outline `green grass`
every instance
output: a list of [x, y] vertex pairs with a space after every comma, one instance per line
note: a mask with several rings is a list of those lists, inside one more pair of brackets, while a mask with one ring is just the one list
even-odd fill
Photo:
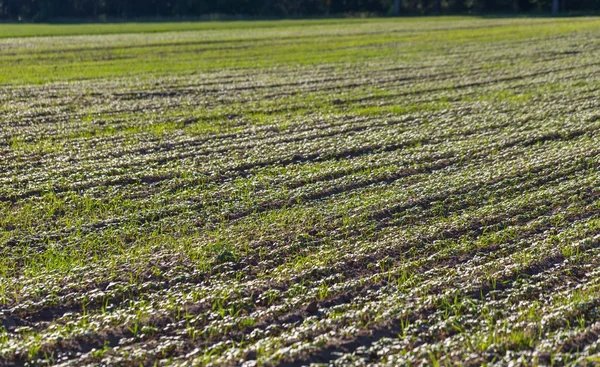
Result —
[[511, 18], [443, 17], [267, 21], [40, 25], [0, 24], [0, 360], [0, 364], [117, 364], [127, 366], [154, 365], [238, 365], [247, 360], [262, 366], [312, 363], [414, 365], [480, 365], [519, 361], [526, 365], [578, 365], [598, 358], [599, 287], [600, 215], [600, 118], [597, 94], [600, 87], [600, 18]]
[[[217, 30], [221, 29], [228, 30], [262, 28], [281, 28], [326, 25], [373, 23], [379, 23], [383, 21], [397, 21], [390, 19], [317, 19], [313, 20], [279, 20], [257, 21], [211, 21], [179, 22], [134, 22], [67, 24], [28, 24], [8, 23], [0, 24], [0, 38], [27, 37], [68, 36], [91, 35], [119, 34], [128, 33], [148, 33]], [[408, 23], [437, 22], [439, 17], [422, 17], [420, 18], [406, 18], [401, 20]], [[452, 16], [441, 18], [445, 20], [461, 20], [470, 18], [462, 16]]]
[[[393, 59], [407, 62], [437, 48], [438, 52], [471, 43], [486, 43], [498, 41], [558, 36], [567, 33], [583, 33], [597, 28], [599, 21], [594, 18], [577, 18], [576, 23], [565, 19], [537, 19], [532, 27], [529, 20], [498, 19], [493, 20], [458, 18], [429, 19], [423, 22], [430, 27], [415, 27], [415, 19], [389, 19], [382, 20], [282, 21], [278, 22], [188, 23], [129, 24], [45, 25], [34, 26], [12, 25], [0, 25], [0, 35], [6, 36], [82, 34], [98, 35], [116, 33], [105, 37], [108, 44], [98, 46], [96, 36], [85, 36], [74, 38], [65, 49], [57, 49], [52, 45], [56, 41], [31, 40], [35, 48], [21, 48], [8, 40], [9, 50], [0, 57], [3, 67], [0, 73], [0, 84], [40, 83], [138, 75], [144, 78], [168, 75], [188, 75], [192, 73], [232, 69], [258, 69], [277, 66], [309, 66], [327, 63], [359, 62], [367, 60], [386, 60]], [[468, 29], [461, 27], [464, 23], [468, 24]], [[270, 52], [275, 46], [279, 52]], [[241, 35], [239, 29], [246, 30]], [[509, 66], [517, 68], [519, 64]]]

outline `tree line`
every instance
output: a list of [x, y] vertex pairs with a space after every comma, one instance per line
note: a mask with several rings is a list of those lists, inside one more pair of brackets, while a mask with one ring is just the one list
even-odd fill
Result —
[[600, 0], [0, 0], [0, 21], [47, 21], [55, 19], [87, 19], [91, 20], [106, 19], [160, 18], [177, 17], [206, 17], [212, 15], [246, 17], [294, 17], [331, 16], [347, 14], [365, 13], [377, 15], [403, 15], [480, 13], [557, 12], [583, 12], [600, 10]]

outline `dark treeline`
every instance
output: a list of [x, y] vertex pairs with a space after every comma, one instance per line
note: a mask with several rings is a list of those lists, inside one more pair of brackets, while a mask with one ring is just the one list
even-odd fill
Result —
[[546, 12], [554, 11], [571, 12], [600, 11], [600, 0], [0, 0], [0, 19], [6, 21], [46, 21], [54, 19], [121, 19], [167, 17], [200, 17], [216, 14], [227, 16], [275, 17], [330, 16], [345, 14], [364, 13], [383, 15], [404, 14], [408, 15], [431, 14]]

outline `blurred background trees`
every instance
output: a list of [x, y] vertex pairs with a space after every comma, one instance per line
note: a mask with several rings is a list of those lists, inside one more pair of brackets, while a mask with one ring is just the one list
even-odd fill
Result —
[[0, 20], [11, 21], [46, 21], [60, 19], [117, 19], [177, 17], [198, 17], [210, 15], [260, 17], [294, 17], [367, 13], [381, 15], [392, 15], [396, 13], [408, 15], [435, 14], [464, 14], [468, 13], [491, 14], [500, 14], [526, 12], [549, 12], [555, 10], [559, 12], [577, 12], [600, 11], [600, 0], [0, 0]]

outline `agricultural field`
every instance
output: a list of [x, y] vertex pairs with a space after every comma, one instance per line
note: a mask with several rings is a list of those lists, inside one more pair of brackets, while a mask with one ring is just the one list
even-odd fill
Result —
[[480, 365], [598, 365], [600, 357], [600, 18], [446, 18], [424, 18], [90, 25], [0, 25], [0, 365], [220, 366], [381, 365], [397, 366]]

